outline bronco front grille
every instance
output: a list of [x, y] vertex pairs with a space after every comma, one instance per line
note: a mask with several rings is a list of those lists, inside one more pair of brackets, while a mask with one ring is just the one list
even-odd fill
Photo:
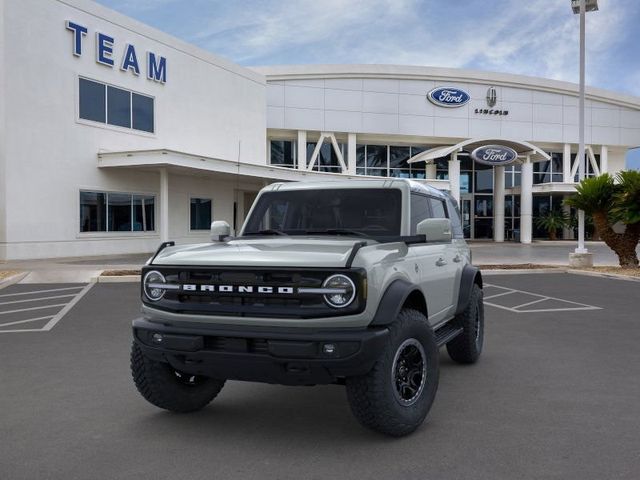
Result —
[[[152, 302], [142, 293], [143, 302], [151, 307], [178, 313], [208, 315], [306, 318], [353, 314], [364, 310], [366, 293], [364, 287], [365, 272], [359, 269], [281, 269], [259, 270], [241, 268], [229, 269], [194, 267], [160, 267], [150, 266], [143, 269], [142, 278], [151, 270], [159, 271], [165, 278], [169, 287], [161, 300]], [[356, 298], [352, 304], [342, 309], [336, 309], [327, 305], [322, 294], [298, 292], [300, 288], [321, 288], [325, 279], [338, 272], [349, 276], [356, 286], [357, 292]]]

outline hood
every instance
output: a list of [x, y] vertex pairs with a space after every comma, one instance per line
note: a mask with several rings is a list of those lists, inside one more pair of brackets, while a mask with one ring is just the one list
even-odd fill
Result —
[[153, 265], [189, 265], [214, 266], [286, 267], [325, 267], [344, 268], [354, 244], [364, 240], [359, 238], [331, 237], [323, 236], [321, 237], [268, 237], [235, 239], [225, 242], [169, 247], [163, 250], [153, 261]]

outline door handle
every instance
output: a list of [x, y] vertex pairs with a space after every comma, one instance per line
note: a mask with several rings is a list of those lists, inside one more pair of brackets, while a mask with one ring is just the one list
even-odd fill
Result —
[[436, 262], [436, 266], [443, 266], [447, 264], [447, 262], [443, 259], [445, 258], [440, 257]]
[[453, 261], [457, 263], [461, 262], [462, 259], [460, 255], [456, 255], [453, 259]]

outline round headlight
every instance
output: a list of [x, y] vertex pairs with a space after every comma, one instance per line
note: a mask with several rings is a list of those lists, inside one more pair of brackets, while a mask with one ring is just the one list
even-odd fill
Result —
[[165, 278], [160, 272], [156, 271], [151, 271], [146, 274], [144, 278], [143, 285], [144, 292], [148, 299], [152, 301], [157, 301], [163, 298], [166, 290], [163, 286], [166, 282]]
[[323, 288], [332, 291], [324, 294], [325, 301], [331, 306], [335, 308], [342, 308], [351, 304], [355, 298], [356, 290], [354, 283], [349, 277], [341, 274], [336, 274], [327, 278], [323, 284]]

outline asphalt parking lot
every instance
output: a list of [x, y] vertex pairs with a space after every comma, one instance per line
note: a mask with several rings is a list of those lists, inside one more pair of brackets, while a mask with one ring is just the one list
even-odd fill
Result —
[[[165, 413], [146, 403], [135, 390], [129, 372], [130, 322], [140, 309], [137, 284], [96, 284], [48, 331], [0, 333], [0, 479], [127, 479], [132, 478], [227, 479], [349, 479], [353, 478], [452, 479], [569, 479], [638, 478], [640, 426], [640, 282], [565, 274], [486, 276], [487, 293], [485, 351], [478, 365], [464, 367], [453, 364], [443, 351], [439, 392], [427, 421], [413, 436], [394, 440], [362, 429], [350, 413], [342, 386], [290, 387], [228, 382], [219, 397], [205, 410], [188, 416]], [[13, 286], [0, 290], [0, 294], [11, 294], [24, 286]]]

